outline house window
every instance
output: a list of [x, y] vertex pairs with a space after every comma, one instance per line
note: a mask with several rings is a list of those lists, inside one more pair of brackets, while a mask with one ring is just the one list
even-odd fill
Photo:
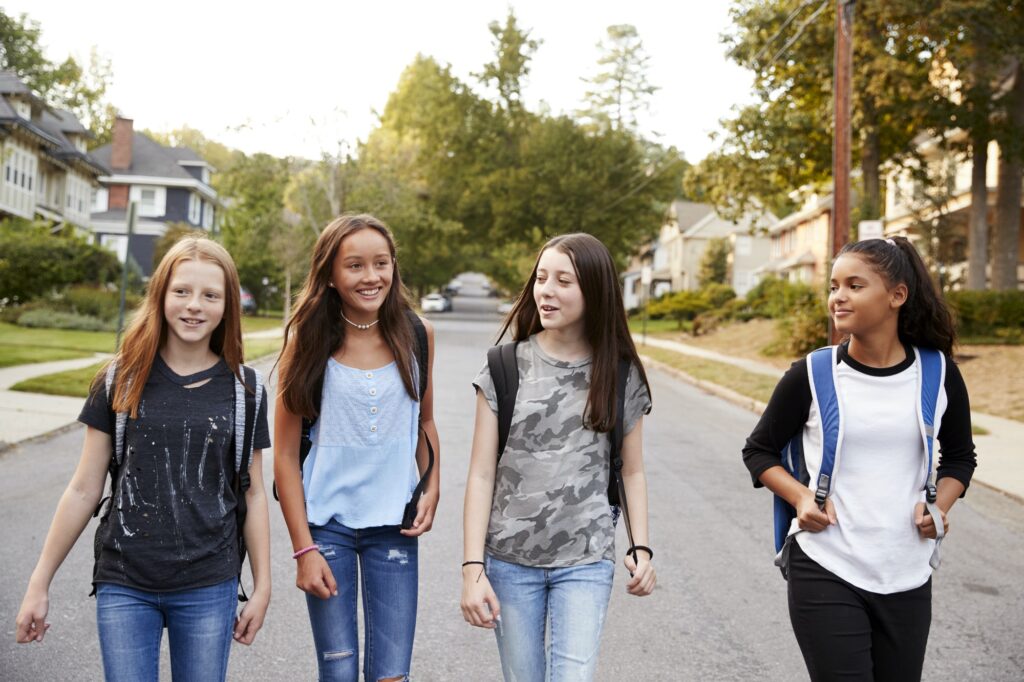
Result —
[[140, 207], [142, 215], [152, 215], [156, 208], [156, 190], [152, 188], [142, 188], [140, 191]]
[[202, 225], [204, 229], [211, 230], [213, 226], [214, 210], [213, 204], [209, 202], [203, 202], [202, 215]]
[[96, 212], [104, 212], [108, 210], [108, 190], [102, 187], [93, 190], [92, 196], [93, 202], [92, 210]]
[[748, 256], [751, 254], [752, 246], [752, 238], [749, 236], [743, 235], [737, 237], [736, 244], [736, 256]]
[[15, 101], [14, 104], [14, 108], [17, 115], [25, 119], [31, 119], [31, 107], [29, 103], [21, 101]]
[[189, 210], [188, 221], [194, 225], [200, 225], [201, 201], [197, 195], [190, 193], [189, 196]]
[[116, 254], [120, 262], [124, 262], [127, 255], [127, 236], [121, 235], [102, 234], [100, 237], [100, 245]]
[[201, 181], [205, 184], [210, 185], [210, 173], [209, 168], [203, 167], [201, 171]]

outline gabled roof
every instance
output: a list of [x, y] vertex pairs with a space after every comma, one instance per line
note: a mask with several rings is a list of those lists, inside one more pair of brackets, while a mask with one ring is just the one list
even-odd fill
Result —
[[705, 217], [685, 231], [682, 236], [686, 238], [722, 238], [738, 232], [743, 233], [749, 233], [763, 218], [773, 224], [777, 219], [769, 210], [762, 213], [750, 212], [745, 214], [737, 221], [727, 220], [719, 216], [717, 212], [713, 212]]
[[790, 228], [814, 218], [827, 211], [831, 211], [833, 204], [833, 196], [831, 193], [825, 196], [817, 198], [814, 204], [791, 214], [783, 218], [769, 228], [769, 232], [773, 234]]
[[692, 226], [710, 214], [714, 212], [714, 207], [709, 204], [694, 202], [683, 200], [674, 200], [670, 208], [670, 215], [674, 216], [681, 233], [686, 231]]
[[[141, 132], [134, 132], [132, 143], [132, 161], [130, 169], [111, 169], [112, 173], [118, 175], [156, 177], [190, 180], [196, 179], [178, 162], [184, 158], [199, 160], [194, 151], [184, 148], [164, 147]], [[110, 167], [112, 144], [106, 144], [91, 152], [101, 164]], [[189, 156], [185, 156], [186, 151]]]

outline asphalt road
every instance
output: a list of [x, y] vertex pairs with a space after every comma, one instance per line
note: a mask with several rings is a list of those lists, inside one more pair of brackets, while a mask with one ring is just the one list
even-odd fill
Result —
[[[788, 623], [784, 582], [771, 562], [770, 495], [753, 490], [739, 456], [741, 443], [755, 422], [755, 415], [652, 371], [654, 410], [645, 423], [645, 457], [650, 488], [652, 538], [660, 581], [654, 595], [640, 600], [624, 593], [626, 571], [620, 565], [603, 640], [598, 675], [599, 680], [798, 680], [807, 678]], [[412, 674], [415, 680], [501, 680], [493, 634], [467, 626], [460, 616], [461, 509], [472, 429], [473, 393], [470, 384], [497, 329], [496, 300], [459, 296], [453, 313], [434, 316], [438, 348], [434, 373], [436, 419], [442, 447], [442, 499], [434, 529], [421, 542], [419, 619]], [[81, 446], [82, 429], [76, 428], [53, 438], [12, 449], [0, 457], [0, 576], [0, 680], [100, 680], [102, 676], [90, 589], [92, 524], [60, 570], [51, 592], [51, 629], [43, 645], [15, 645], [13, 637], [15, 615], [58, 498], [72, 473]], [[931, 680], [1024, 680], [1024, 507], [977, 485], [953, 512], [951, 535], [944, 545], [944, 564], [935, 577], [934, 614], [924, 678]], [[266, 625], [251, 648], [234, 645], [228, 677], [234, 681], [315, 679], [314, 653], [303, 598], [293, 585], [294, 572], [287, 535], [277, 504], [271, 503], [273, 598]], [[165, 642], [162, 679], [170, 679]], [[272, 474], [271, 457], [265, 459], [267, 485]]]

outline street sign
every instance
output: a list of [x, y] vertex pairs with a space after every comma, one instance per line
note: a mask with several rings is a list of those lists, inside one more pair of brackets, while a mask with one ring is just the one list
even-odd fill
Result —
[[884, 235], [884, 223], [880, 220], [864, 220], [859, 222], [858, 227], [858, 239], [862, 241], [868, 239], [881, 239]]

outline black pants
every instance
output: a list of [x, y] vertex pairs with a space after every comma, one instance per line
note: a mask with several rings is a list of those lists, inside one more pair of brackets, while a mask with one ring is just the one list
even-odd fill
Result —
[[807, 556], [793, 539], [789, 562], [788, 598], [791, 623], [812, 682], [830, 682], [834, 680], [876, 682], [911, 682], [920, 680], [931, 619], [931, 579], [919, 588], [892, 594], [878, 594], [859, 589], [826, 570]]

